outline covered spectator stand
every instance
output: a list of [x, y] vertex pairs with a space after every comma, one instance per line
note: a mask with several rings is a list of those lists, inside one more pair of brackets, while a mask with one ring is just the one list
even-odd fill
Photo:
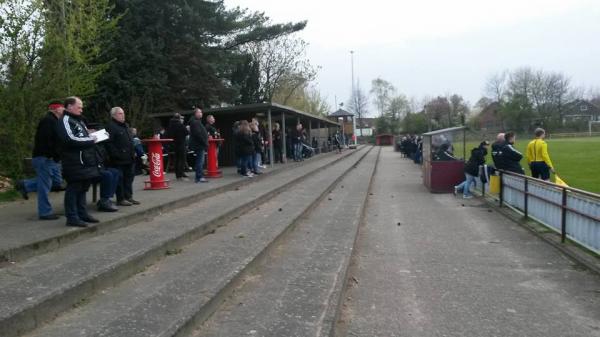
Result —
[[422, 165], [424, 185], [428, 188], [431, 193], [446, 193], [453, 192], [453, 187], [464, 180], [464, 168], [466, 148], [465, 136], [466, 128], [462, 126], [434, 131], [423, 134], [423, 165]]
[[393, 145], [394, 140], [394, 136], [391, 134], [380, 134], [376, 136], [376, 145], [379, 146], [386, 146]]
[[207, 155], [207, 167], [206, 178], [222, 178], [222, 172], [219, 168], [218, 161], [218, 148], [219, 144], [223, 142], [223, 139], [217, 139], [209, 138], [209, 145]]
[[[233, 133], [233, 126], [236, 121], [245, 120], [249, 121], [253, 118], [257, 118], [259, 122], [259, 129], [268, 145], [265, 151], [265, 162], [274, 156], [275, 146], [272, 141], [272, 130], [275, 123], [279, 123], [282, 140], [277, 146], [281, 151], [284, 161], [291, 152], [291, 135], [297, 123], [302, 123], [307, 135], [305, 145], [311, 145], [315, 140], [320, 152], [332, 150], [328, 140], [334, 135], [336, 130], [340, 128], [340, 124], [320, 116], [312, 114], [274, 103], [256, 103], [203, 109], [204, 116], [213, 115], [216, 120], [215, 126], [219, 131], [220, 135], [226, 140], [219, 149], [219, 166], [222, 167], [235, 165], [235, 139]], [[156, 125], [166, 127], [173, 115], [174, 111], [150, 114], [155, 119]], [[176, 111], [186, 118], [184, 125], [188, 123], [195, 110]]]
[[146, 144], [148, 149], [149, 169], [149, 174], [150, 180], [144, 182], [145, 184], [144, 190], [150, 190], [169, 189], [169, 181], [165, 179], [164, 174], [163, 149], [163, 143], [172, 142], [172, 139], [163, 139], [153, 138], [151, 139], [146, 139], [141, 141]]

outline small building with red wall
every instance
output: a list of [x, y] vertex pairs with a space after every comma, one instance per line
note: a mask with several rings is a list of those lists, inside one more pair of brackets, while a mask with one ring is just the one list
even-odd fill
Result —
[[391, 134], [380, 134], [376, 136], [376, 145], [379, 146], [390, 146], [394, 144], [394, 136]]

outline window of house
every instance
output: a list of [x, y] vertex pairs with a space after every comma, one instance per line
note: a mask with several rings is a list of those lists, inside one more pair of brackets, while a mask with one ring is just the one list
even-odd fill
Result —
[[580, 107], [580, 111], [586, 111], [588, 110], [588, 106], [586, 105], [581, 105]]

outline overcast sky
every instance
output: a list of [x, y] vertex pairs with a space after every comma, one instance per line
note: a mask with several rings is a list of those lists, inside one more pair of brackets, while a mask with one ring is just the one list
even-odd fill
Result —
[[314, 0], [293, 1], [285, 0], [225, 0], [228, 6], [238, 6], [264, 12], [276, 22], [308, 20], [307, 28], [299, 35], [310, 44], [308, 54], [312, 64], [321, 66], [316, 85], [333, 107], [336, 96], [338, 102], [347, 102], [351, 91], [350, 49], [355, 51], [355, 75], [364, 91], [369, 92], [371, 80], [378, 77], [388, 80], [403, 94], [420, 99], [425, 96], [443, 95], [447, 93], [459, 93], [473, 105], [482, 95], [486, 78], [499, 71], [524, 66], [562, 72], [571, 77], [574, 86], [600, 88], [600, 0], [452, 0], [372, 0], [368, 1]]

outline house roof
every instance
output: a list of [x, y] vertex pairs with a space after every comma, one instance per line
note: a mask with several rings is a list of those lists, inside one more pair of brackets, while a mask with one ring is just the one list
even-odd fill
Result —
[[350, 116], [354, 116], [354, 114], [345, 110], [341, 108], [336, 111], [330, 114], [329, 116], [332, 117], [339, 117]]
[[357, 118], [357, 128], [374, 128], [375, 126], [375, 122], [376, 118]]
[[565, 104], [563, 110], [563, 115], [570, 116], [579, 116], [600, 115], [600, 108], [594, 104], [586, 100], [580, 99], [575, 100]]

